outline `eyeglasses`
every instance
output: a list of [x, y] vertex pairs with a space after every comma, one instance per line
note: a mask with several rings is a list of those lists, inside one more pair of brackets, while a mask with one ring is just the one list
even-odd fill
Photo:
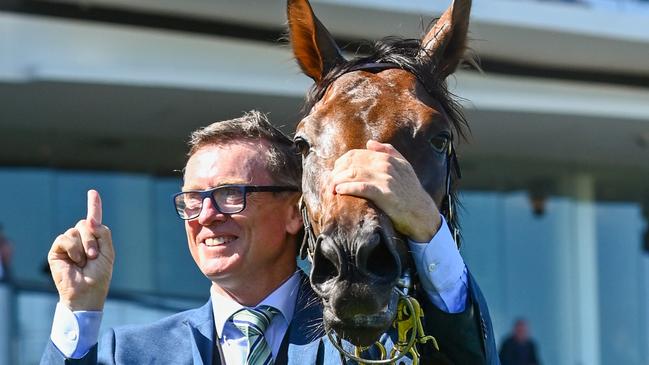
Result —
[[213, 205], [221, 214], [234, 214], [239, 213], [245, 209], [246, 205], [246, 194], [252, 192], [272, 192], [299, 191], [297, 187], [283, 186], [234, 185], [228, 184], [211, 189], [199, 191], [186, 191], [177, 193], [172, 196], [175, 209], [179, 217], [184, 220], [190, 220], [199, 216], [202, 210], [204, 200], [209, 197]]

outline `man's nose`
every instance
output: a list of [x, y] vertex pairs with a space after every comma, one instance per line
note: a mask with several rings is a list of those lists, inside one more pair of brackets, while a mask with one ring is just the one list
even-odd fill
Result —
[[201, 211], [198, 217], [198, 222], [202, 225], [206, 226], [211, 224], [216, 221], [224, 221], [227, 217], [226, 215], [218, 211], [211, 198], [207, 197], [203, 201]]

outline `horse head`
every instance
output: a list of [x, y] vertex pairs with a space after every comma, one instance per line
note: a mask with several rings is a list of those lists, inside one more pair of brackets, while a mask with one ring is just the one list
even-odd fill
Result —
[[453, 150], [453, 138], [462, 135], [464, 120], [457, 106], [446, 89], [445, 78], [456, 70], [464, 55], [471, 0], [456, 1], [432, 26], [422, 39], [405, 39], [389, 38], [376, 42], [367, 55], [350, 60], [345, 59], [329, 32], [317, 18], [307, 0], [289, 0], [287, 8], [290, 38], [295, 56], [303, 72], [315, 82], [307, 98], [304, 117], [298, 124], [295, 136], [296, 147], [303, 157], [303, 204], [312, 270], [310, 276], [312, 287], [322, 300], [325, 329], [334, 331], [356, 345], [369, 345], [388, 329], [394, 319], [398, 295], [394, 288], [411, 265], [405, 238], [401, 236], [386, 215], [368, 200], [333, 193], [329, 181], [335, 161], [348, 150], [364, 148], [370, 139], [393, 145], [411, 164], [424, 188], [452, 224], [455, 218], [448, 215], [451, 192], [450, 182], [456, 170], [450, 167], [457, 164]]

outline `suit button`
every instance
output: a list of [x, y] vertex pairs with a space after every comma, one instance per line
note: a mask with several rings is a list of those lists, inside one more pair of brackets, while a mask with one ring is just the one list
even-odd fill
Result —
[[78, 338], [78, 334], [76, 331], [72, 330], [66, 333], [65, 332], [65, 337], [70, 341], [76, 341]]

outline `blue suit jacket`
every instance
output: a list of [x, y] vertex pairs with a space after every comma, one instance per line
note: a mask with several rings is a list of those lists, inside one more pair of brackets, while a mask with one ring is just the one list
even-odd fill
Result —
[[[211, 300], [203, 306], [168, 317], [148, 325], [126, 326], [112, 329], [102, 337], [100, 344], [94, 346], [83, 359], [66, 359], [50, 341], [41, 360], [41, 364], [107, 365], [112, 364], [166, 364], [223, 365], [220, 346], [216, 337]], [[473, 278], [469, 275], [469, 305], [463, 314], [446, 314], [424, 299], [420, 300], [425, 311], [426, 333], [437, 336], [443, 355], [424, 350], [421, 364], [451, 363], [460, 364], [484, 364], [495, 365], [499, 364], [486, 304]], [[283, 342], [276, 364], [306, 365], [311, 364], [341, 364], [341, 357], [322, 330], [322, 309], [320, 301], [311, 289], [307, 277], [302, 275], [294, 316]], [[392, 336], [386, 333], [381, 340], [389, 350], [392, 346]], [[352, 351], [351, 344], [343, 343], [348, 350]], [[411, 364], [410, 359], [404, 358], [404, 364]], [[348, 360], [347, 365], [356, 363]]]

